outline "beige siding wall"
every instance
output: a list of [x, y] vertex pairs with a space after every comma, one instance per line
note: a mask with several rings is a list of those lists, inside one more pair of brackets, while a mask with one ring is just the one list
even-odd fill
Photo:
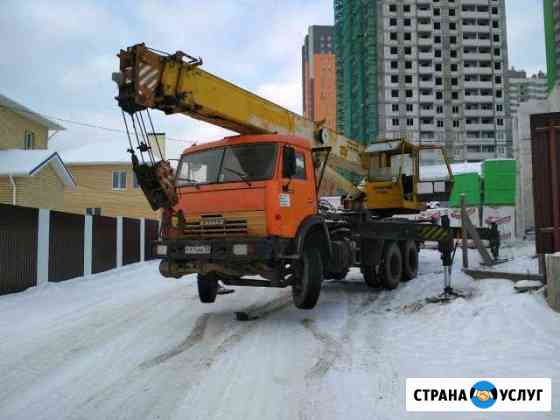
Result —
[[[60, 179], [50, 165], [41, 170], [38, 174], [32, 177], [14, 177], [16, 188], [16, 204], [21, 206], [54, 209], [63, 209], [64, 186]], [[8, 177], [0, 177], [0, 201], [8, 204], [12, 204], [12, 187]]]
[[[64, 193], [64, 207], [65, 211], [84, 214], [87, 208], [101, 208], [101, 214], [108, 216], [125, 216], [129, 217], [159, 219], [159, 213], [152, 211], [140, 188], [133, 188], [133, 173], [130, 165], [72, 165], [66, 164], [73, 176], [78, 186], [75, 190], [66, 189]], [[127, 184], [125, 190], [114, 191], [112, 187], [112, 177], [113, 171], [127, 171]]]
[[8, 177], [0, 177], [0, 203], [11, 204], [12, 204], [12, 186], [10, 181]]
[[10, 110], [0, 107], [0, 150], [5, 149], [24, 149], [24, 144], [25, 132], [30, 131], [34, 133], [35, 141], [34, 149], [47, 149], [47, 144], [48, 132], [47, 128], [38, 124], [33, 121], [29, 120]]

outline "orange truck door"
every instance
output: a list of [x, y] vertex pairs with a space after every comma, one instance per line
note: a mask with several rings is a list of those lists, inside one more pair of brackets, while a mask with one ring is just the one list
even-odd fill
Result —
[[317, 213], [317, 204], [313, 168], [310, 154], [302, 149], [295, 148], [296, 162], [296, 173], [292, 179], [282, 178], [282, 185], [289, 185], [288, 189], [284, 188], [280, 193], [280, 211], [284, 225], [283, 230], [288, 237], [294, 237], [300, 224], [308, 216]]

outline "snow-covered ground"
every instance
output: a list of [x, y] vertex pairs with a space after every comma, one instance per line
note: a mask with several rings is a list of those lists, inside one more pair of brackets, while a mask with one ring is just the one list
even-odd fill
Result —
[[[460, 260], [457, 264], [452, 284], [473, 296], [446, 304], [423, 304], [425, 298], [441, 292], [442, 280], [439, 253], [425, 249], [421, 255], [421, 276], [393, 291], [369, 291], [355, 270], [342, 282], [326, 282], [317, 308], [311, 312], [294, 309], [289, 290], [237, 288], [236, 293], [220, 297], [216, 305], [199, 304], [193, 276], [179, 280], [164, 279], [158, 274], [157, 262], [133, 265], [113, 272], [37, 288], [19, 294], [0, 297], [0, 419], [8, 419], [290, 419], [341, 419], [560, 418], [560, 413], [495, 415], [407, 413], [403, 402], [406, 377], [552, 377], [553, 410], [560, 410], [560, 316], [546, 306], [542, 293], [517, 294], [508, 280], [485, 280], [476, 282], [459, 272]], [[537, 263], [529, 257], [531, 246], [521, 246], [508, 251], [518, 258], [508, 264], [519, 271], [534, 271]], [[234, 311], [248, 310], [261, 315], [257, 321], [241, 322], [234, 320]]]

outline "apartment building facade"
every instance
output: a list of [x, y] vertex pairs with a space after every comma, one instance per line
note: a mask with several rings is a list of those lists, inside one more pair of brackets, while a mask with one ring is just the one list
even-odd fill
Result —
[[525, 71], [512, 69], [508, 71], [510, 109], [512, 118], [513, 119], [517, 115], [517, 111], [520, 105], [521, 104], [531, 100], [546, 100], [548, 95], [547, 76], [541, 71], [528, 77]]
[[310, 26], [302, 47], [302, 75], [303, 109], [305, 118], [315, 121], [325, 121], [325, 125], [334, 130], [336, 126], [336, 81], [334, 47], [333, 26], [326, 26], [315, 25]]
[[[353, 95], [348, 86], [357, 81], [351, 75], [357, 69], [370, 69], [360, 77], [368, 81], [361, 95], [366, 98], [364, 107], [350, 105], [339, 95], [338, 109], [343, 108], [338, 123], [338, 129], [348, 135], [347, 122], [353, 120], [365, 122], [367, 135], [361, 141], [369, 143], [381, 138], [393, 138], [405, 136], [416, 143], [445, 145], [453, 160], [477, 160], [512, 156], [511, 118], [509, 109], [507, 71], [508, 67], [505, 4], [504, 0], [381, 0], [369, 2], [335, 0], [335, 34], [336, 51], [346, 55], [337, 58], [337, 88], [350, 91], [347, 96]], [[362, 49], [370, 49], [370, 54], [358, 53], [352, 39], [362, 39]], [[372, 95], [376, 95], [376, 104], [372, 104]]]

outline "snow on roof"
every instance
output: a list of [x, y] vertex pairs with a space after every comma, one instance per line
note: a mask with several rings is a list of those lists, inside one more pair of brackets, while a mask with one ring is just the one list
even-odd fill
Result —
[[65, 130], [64, 127], [52, 121], [9, 98], [1, 94], [0, 95], [0, 107], [6, 108], [16, 113], [45, 127], [50, 130], [54, 130], [58, 131]]
[[0, 175], [4, 176], [25, 177], [37, 175], [46, 165], [51, 164], [56, 173], [67, 187], [76, 187], [76, 184], [71, 174], [64, 164], [58, 153], [50, 150], [31, 150], [9, 149], [7, 150], [0, 150]]
[[[433, 180], [440, 179], [444, 178], [447, 174], [447, 168], [442, 165], [436, 165], [432, 166], [422, 166], [420, 170], [420, 175], [421, 179], [426, 180]], [[455, 175], [470, 173], [475, 173], [482, 174], [482, 162], [465, 162], [463, 163], [456, 163], [449, 165], [451, 166], [452, 174]]]
[[65, 163], [69, 165], [99, 165], [122, 164], [131, 165], [131, 158], [127, 150], [130, 147], [127, 142], [116, 140], [113, 142], [105, 142], [89, 143], [79, 147], [62, 150], [59, 151]]

